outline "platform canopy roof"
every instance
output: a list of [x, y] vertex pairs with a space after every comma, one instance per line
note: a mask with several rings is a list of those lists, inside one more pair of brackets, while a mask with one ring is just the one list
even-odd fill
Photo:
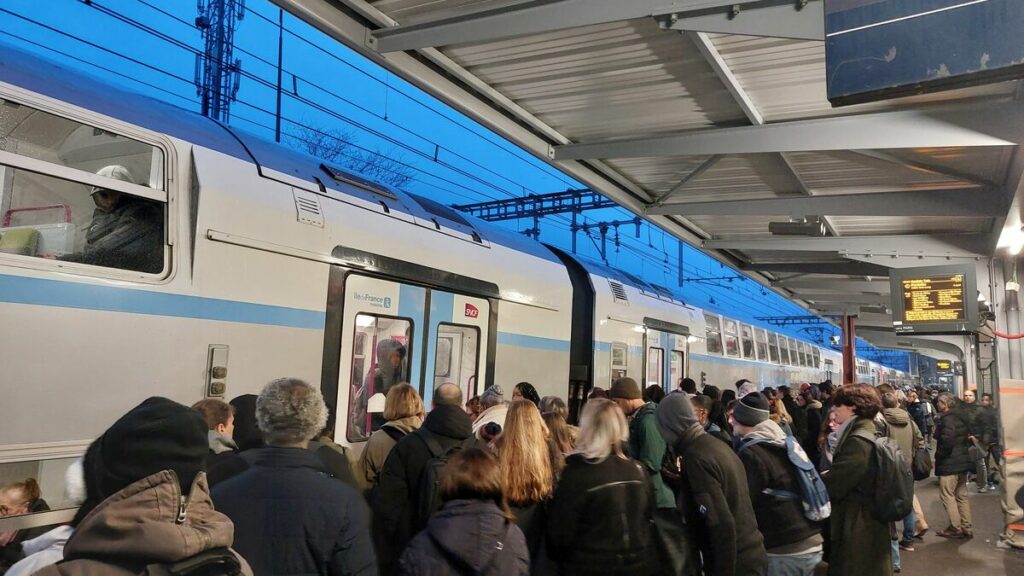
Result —
[[[821, 314], [860, 313], [863, 324], [889, 328], [888, 269], [988, 259], [1022, 229], [1018, 205], [1022, 191], [1024, 120], [1019, 80], [833, 109], [826, 97], [823, 1], [785, 0], [274, 0], [277, 4], [429, 92], [628, 209]], [[769, 224], [805, 220], [821, 222], [826, 237], [771, 235]]]

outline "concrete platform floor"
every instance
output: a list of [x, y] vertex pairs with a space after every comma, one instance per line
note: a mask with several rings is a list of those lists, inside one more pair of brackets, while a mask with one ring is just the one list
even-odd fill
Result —
[[937, 482], [934, 477], [916, 484], [917, 493], [929, 525], [929, 531], [924, 537], [924, 542], [917, 541], [913, 552], [901, 551], [902, 575], [921, 575], [934, 576], [947, 575], [1024, 576], [1024, 551], [997, 548], [998, 536], [1003, 528], [999, 493], [978, 494], [974, 485], [970, 485], [970, 499], [975, 527], [975, 537], [971, 541], [942, 539], [934, 534], [948, 526], [948, 518], [940, 501]]

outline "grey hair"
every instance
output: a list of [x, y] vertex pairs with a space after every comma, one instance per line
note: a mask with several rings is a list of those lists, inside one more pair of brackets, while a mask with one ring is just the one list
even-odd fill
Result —
[[613, 401], [605, 399], [592, 399], [586, 403], [582, 413], [579, 431], [573, 453], [582, 455], [589, 460], [601, 461], [613, 454], [624, 457], [622, 446], [629, 440], [629, 429], [622, 411]]
[[940, 403], [944, 404], [951, 409], [955, 407], [957, 402], [956, 397], [952, 394], [948, 392], [943, 392], [938, 395], [935, 401], [936, 405]]
[[257, 424], [269, 445], [292, 444], [308, 441], [316, 436], [324, 429], [327, 421], [327, 408], [320, 391], [304, 381], [296, 378], [280, 378], [267, 384], [263, 389], [256, 401], [256, 414]]
[[554, 396], [545, 396], [540, 400], [539, 408], [542, 414], [552, 413], [559, 415], [563, 418], [568, 418], [568, 410], [564, 401], [560, 397]]

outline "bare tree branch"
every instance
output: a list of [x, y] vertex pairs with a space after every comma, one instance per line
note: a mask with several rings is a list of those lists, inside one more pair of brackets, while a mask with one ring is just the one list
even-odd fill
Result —
[[297, 126], [294, 134], [290, 136], [296, 148], [325, 161], [337, 164], [341, 167], [360, 173], [366, 178], [398, 188], [403, 187], [416, 175], [415, 170], [406, 163], [403, 155], [393, 149], [382, 151], [378, 148], [373, 151], [364, 150], [356, 145], [357, 139], [355, 131], [335, 128]]

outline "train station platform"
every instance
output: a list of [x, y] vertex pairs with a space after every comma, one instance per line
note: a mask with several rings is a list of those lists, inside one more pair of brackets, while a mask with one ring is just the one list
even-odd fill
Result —
[[946, 513], [940, 501], [937, 481], [934, 477], [916, 484], [918, 495], [930, 528], [923, 541], [915, 542], [915, 552], [901, 551], [902, 574], [935, 576], [942, 575], [983, 575], [988, 576], [1024, 574], [1024, 551], [996, 547], [1004, 525], [999, 492], [979, 494], [974, 484], [970, 485], [970, 499], [975, 527], [975, 537], [971, 540], [949, 540], [936, 536], [935, 532], [944, 529], [948, 524]]

